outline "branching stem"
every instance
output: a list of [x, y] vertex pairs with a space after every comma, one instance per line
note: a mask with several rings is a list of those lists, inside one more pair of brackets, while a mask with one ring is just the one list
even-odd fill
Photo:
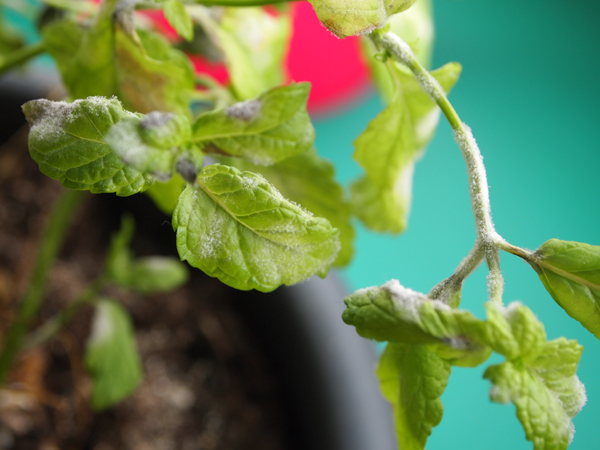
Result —
[[65, 190], [54, 207], [46, 229], [41, 238], [41, 243], [29, 288], [22, 301], [17, 315], [4, 340], [4, 345], [0, 357], [0, 384], [4, 382], [5, 377], [12, 366], [15, 358], [20, 349], [23, 336], [36, 316], [42, 302], [44, 289], [49, 272], [57, 256], [62, 244], [64, 236], [68, 228], [69, 223], [73, 216], [84, 195], [82, 191]]
[[[460, 118], [448, 99], [445, 92], [434, 77], [421, 65], [409, 46], [402, 39], [392, 32], [377, 30], [369, 35], [377, 47], [385, 49], [393, 59], [407, 66], [414, 74], [421, 87], [440, 108], [450, 124], [467, 166], [472, 208], [474, 213], [478, 244], [473, 249], [481, 248], [485, 255], [489, 269], [488, 288], [491, 300], [502, 303], [503, 281], [499, 263], [499, 248], [504, 241], [496, 232], [491, 218], [488, 183], [482, 156], [470, 129]], [[456, 271], [462, 272], [471, 267], [461, 265]]]

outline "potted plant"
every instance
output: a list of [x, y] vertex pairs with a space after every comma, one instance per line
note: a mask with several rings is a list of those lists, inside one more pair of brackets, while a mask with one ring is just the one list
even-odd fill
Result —
[[[162, 4], [167, 18], [182, 36], [190, 36], [195, 21], [209, 41], [218, 46], [229, 65], [232, 90], [225, 90], [206, 76], [197, 80], [207, 88], [195, 94], [185, 61], [155, 36], [135, 24], [131, 5], [102, 2], [92, 23], [87, 28], [66, 19], [46, 26], [44, 46], [55, 56], [71, 97], [83, 99], [70, 103], [35, 100], [24, 107], [31, 125], [30, 151], [43, 172], [71, 188], [128, 195], [145, 190], [157, 181], [150, 194], [164, 211], [173, 211], [179, 257], [236, 289], [270, 291], [282, 284], [292, 284], [314, 274], [324, 275], [330, 265], [346, 263], [351, 253], [350, 211], [373, 230], [400, 233], [406, 226], [414, 164], [432, 135], [440, 109], [449, 122], [467, 165], [478, 239], [455, 273], [434, 286], [428, 295], [418, 293], [393, 280], [381, 286], [360, 290], [347, 298], [343, 319], [365, 337], [389, 343], [377, 370], [384, 394], [394, 404], [397, 433], [401, 448], [422, 448], [443, 414], [440, 399], [452, 366], [475, 367], [485, 362], [493, 351], [506, 359], [484, 372], [493, 385], [490, 398], [497, 402], [513, 402], [528, 439], [538, 448], [566, 448], [572, 436], [571, 420], [585, 402], [585, 393], [575, 374], [582, 346], [565, 339], [547, 341], [543, 326], [523, 304], [502, 305], [503, 282], [499, 264], [499, 250], [516, 255], [533, 267], [556, 302], [590, 331], [599, 334], [593, 313], [597, 297], [598, 247], [567, 241], [549, 240], [534, 253], [510, 244], [498, 235], [491, 220], [486, 176], [477, 143], [445, 96], [457, 80], [461, 67], [451, 62], [430, 74], [409, 47], [394, 31], [394, 15], [410, 8], [413, 2], [340, 3], [328, 1], [312, 2], [322, 23], [339, 37], [368, 33], [366, 45], [378, 81], [390, 103], [355, 142], [355, 158], [366, 172], [352, 187], [349, 205], [331, 179], [331, 171], [310, 149], [315, 135], [304, 108], [308, 90], [303, 84], [269, 87], [280, 82], [271, 60], [259, 58], [249, 48], [255, 43], [242, 30], [246, 12], [204, 8], [171, 1]], [[149, 268], [142, 278], [124, 243], [128, 227], [113, 240], [107, 263], [109, 282], [138, 290], [137, 279], [160, 280]], [[458, 307], [464, 279], [485, 259], [489, 269], [487, 319], [481, 319]], [[0, 368], [9, 367], [19, 347], [36, 301], [24, 302], [25, 308], [8, 334]], [[98, 399], [110, 398], [114, 384], [104, 384], [91, 369]], [[286, 199], [286, 195], [327, 220], [316, 217]], [[111, 401], [119, 400], [136, 383], [130, 382]], [[193, 115], [187, 108], [191, 97], [198, 101]], [[220, 162], [203, 167], [205, 154]], [[120, 101], [91, 95], [120, 95]], [[278, 55], [276, 40], [272, 50], [262, 55]], [[98, 335], [88, 347], [93, 354]], [[105, 346], [108, 355], [116, 347]]]

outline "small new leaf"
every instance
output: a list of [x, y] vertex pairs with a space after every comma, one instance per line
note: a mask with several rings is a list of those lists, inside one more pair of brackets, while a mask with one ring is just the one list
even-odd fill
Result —
[[583, 348], [575, 341], [562, 338], [547, 342], [543, 326], [528, 308], [516, 302], [504, 309], [494, 304], [488, 306], [488, 332], [486, 336], [489, 345], [507, 357], [507, 362], [489, 367], [483, 376], [494, 384], [490, 392], [490, 397], [493, 401], [501, 403], [513, 402], [517, 409], [517, 415], [524, 428], [527, 439], [533, 442], [535, 450], [565, 450], [573, 437], [574, 429], [571, 419], [581, 410], [586, 401], [585, 390], [575, 373]]
[[105, 136], [110, 128], [120, 121], [137, 117], [124, 109], [118, 100], [98, 97], [91, 97], [84, 100], [78, 100], [72, 103], [54, 102], [43, 99], [30, 101], [23, 106], [23, 110], [31, 126], [29, 138], [29, 148], [31, 156], [38, 164], [42, 172], [53, 179], [58, 179], [67, 189], [88, 190], [93, 193], [115, 193], [120, 196], [127, 196], [146, 190], [153, 183], [153, 178], [124, 164], [104, 141]]
[[177, 32], [180, 36], [189, 41], [191, 41], [193, 37], [193, 22], [183, 3], [177, 0], [167, 0], [164, 5], [164, 14], [169, 23]]
[[284, 68], [284, 61], [291, 32], [291, 19], [289, 14], [281, 13], [274, 15], [262, 8], [244, 7], [246, 8], [224, 8], [218, 22], [204, 10], [196, 10], [196, 14], [202, 25], [204, 31], [220, 51], [226, 63], [233, 91], [238, 99], [242, 100], [251, 99], [268, 89], [280, 85], [285, 82], [286, 76]]
[[177, 247], [182, 260], [186, 260], [193, 266], [235, 288], [243, 290], [257, 289], [266, 293], [283, 284], [290, 285], [306, 279], [315, 274], [324, 277], [339, 252], [339, 230], [333, 228], [327, 220], [316, 217], [286, 199], [261, 176], [250, 172], [241, 172], [235, 168], [216, 164], [204, 168], [199, 174], [195, 185], [189, 185], [181, 195], [173, 216], [173, 225], [177, 235]]
[[315, 132], [305, 107], [310, 88], [309, 83], [299, 83], [277, 88], [270, 89], [255, 99], [237, 103], [227, 108], [203, 114], [194, 122], [192, 129], [192, 141], [203, 144], [205, 152], [220, 155], [241, 157], [257, 165], [270, 165], [309, 150], [312, 146], [315, 138]]
[[107, 257], [106, 273], [109, 279], [119, 286], [141, 293], [147, 294], [171, 291], [186, 283], [188, 279], [187, 267], [175, 258], [154, 256], [134, 259], [129, 249], [129, 245], [134, 233], [135, 226], [132, 216], [123, 216], [121, 229], [112, 238]]
[[141, 361], [137, 351], [131, 320], [126, 310], [119, 304], [111, 300], [102, 300], [97, 303], [90, 336], [87, 343], [85, 355], [85, 363], [92, 380], [91, 405], [97, 411], [104, 410], [127, 398], [136, 388], [142, 380], [143, 376]]
[[552, 239], [543, 244], [537, 251], [530, 256], [527, 260], [537, 272], [543, 284], [554, 299], [570, 316], [579, 321], [582, 325], [600, 340], [600, 247], [582, 243]]
[[353, 247], [354, 229], [351, 223], [350, 207], [344, 198], [343, 188], [335, 181], [333, 165], [319, 157], [313, 149], [305, 153], [292, 157], [268, 167], [255, 165], [238, 159], [230, 158], [223, 158], [225, 164], [231, 165], [241, 170], [245, 170], [261, 174], [286, 198], [300, 205], [317, 216], [326, 218], [336, 228], [340, 230], [341, 249], [333, 266], [343, 266], [349, 263], [353, 253]]
[[450, 364], [425, 345], [410, 345], [394, 343], [389, 343], [380, 359], [377, 373], [383, 395], [393, 405], [396, 431], [400, 450], [423, 450], [432, 429], [440, 423], [443, 413], [443, 408], [440, 398], [446, 387], [451, 370]]

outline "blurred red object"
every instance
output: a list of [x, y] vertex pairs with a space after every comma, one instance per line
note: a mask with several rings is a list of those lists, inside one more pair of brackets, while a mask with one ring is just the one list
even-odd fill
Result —
[[340, 40], [321, 25], [311, 5], [305, 1], [294, 3], [293, 20], [294, 30], [290, 45], [290, 49], [286, 63], [290, 79], [294, 81], [308, 81], [312, 83], [312, 87], [308, 105], [310, 112], [328, 112], [343, 106], [365, 94], [369, 85], [369, 76], [368, 69], [360, 54], [360, 42], [358, 37], [351, 37]]
[[[306, 1], [292, 3], [293, 31], [286, 66], [290, 81], [310, 81], [312, 86], [308, 107], [310, 113], [326, 113], [348, 104], [366, 93], [369, 85], [369, 76], [368, 69], [360, 54], [360, 42], [358, 37], [351, 37], [341, 40], [337, 38], [321, 25], [311, 5]], [[190, 58], [197, 72], [209, 74], [223, 84], [228, 83], [228, 74], [224, 65], [211, 63], [199, 57], [191, 56]], [[164, 18], [162, 11], [147, 11], [146, 13], [154, 22], [158, 30], [171, 39], [177, 39], [177, 35]]]

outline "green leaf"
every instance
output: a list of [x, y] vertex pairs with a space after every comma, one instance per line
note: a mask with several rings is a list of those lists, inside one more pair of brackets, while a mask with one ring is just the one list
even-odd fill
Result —
[[398, 234], [406, 230], [411, 201], [412, 177], [414, 165], [407, 166], [407, 173], [401, 175], [398, 179], [399, 183], [396, 190], [379, 186], [369, 177], [365, 176], [354, 182], [350, 187], [352, 211], [365, 226], [374, 231]]
[[204, 152], [221, 155], [241, 157], [259, 165], [269, 165], [304, 152], [312, 147], [315, 137], [315, 132], [306, 109], [306, 103], [310, 87], [309, 83], [300, 83], [287, 86], [270, 89], [256, 99], [237, 103], [227, 108], [203, 114], [193, 123], [192, 142], [204, 144]]
[[169, 113], [153, 112], [145, 116], [130, 117], [122, 120], [110, 129], [104, 140], [121, 160], [130, 167], [141, 172], [150, 174], [162, 181], [168, 181], [176, 167], [176, 159], [182, 155], [187, 155], [201, 166], [202, 156], [199, 150], [189, 146], [191, 129], [189, 120], [186, 115]]
[[310, 0], [321, 23], [339, 38], [367, 33], [377, 28], [383, 27], [388, 17], [392, 15], [408, 9], [416, 0]]
[[129, 244], [134, 234], [134, 222], [131, 216], [124, 216], [121, 229], [112, 239], [107, 258], [106, 274], [112, 281], [121, 286], [134, 291], [146, 294], [171, 291], [186, 283], [189, 275], [185, 266], [175, 258], [154, 256], [134, 259], [129, 249]]
[[55, 58], [64, 83], [71, 97], [76, 99], [92, 96], [118, 96], [128, 109], [144, 113], [156, 110], [189, 114], [189, 98], [194, 86], [193, 68], [184, 53], [174, 49], [160, 34], [142, 31], [136, 32], [129, 23], [131, 11], [119, 10], [119, 14], [113, 14], [116, 1], [104, 1], [92, 26], [88, 28], [68, 20], [54, 22], [43, 28], [42, 34], [48, 52]]
[[546, 341], [546, 334], [543, 326], [530, 309], [518, 302], [513, 302], [506, 308], [502, 307], [495, 303], [489, 303], [485, 305], [487, 313], [486, 342], [491, 346], [493, 350], [505, 356], [510, 360], [521, 358], [526, 361], [535, 359]]
[[42, 172], [51, 178], [59, 180], [67, 189], [88, 190], [93, 193], [115, 193], [121, 196], [128, 196], [145, 190], [154, 182], [151, 177], [123, 164], [104, 141], [104, 136], [113, 125], [121, 120], [137, 117], [123, 109], [118, 100], [94, 97], [83, 100], [78, 100], [72, 103], [56, 102], [42, 99], [28, 102], [22, 108], [31, 126], [29, 138], [29, 148], [31, 156], [38, 164]]
[[110, 97], [118, 94], [116, 79], [116, 69], [114, 63], [114, 41], [112, 19], [106, 8], [107, 5], [103, 5], [93, 25], [88, 29], [67, 19], [50, 23], [42, 29], [42, 36], [47, 51], [55, 59], [63, 81], [71, 97], [75, 99], [80, 99], [95, 95]]
[[393, 404], [396, 430], [400, 450], [423, 450], [432, 429], [440, 423], [443, 413], [443, 408], [440, 398], [446, 387], [451, 370], [450, 364], [442, 359], [434, 352], [424, 345], [411, 346], [403, 344], [389, 343], [381, 358], [377, 371], [383, 396]]
[[[412, 179], [415, 163], [422, 153], [425, 146], [432, 137], [439, 118], [439, 109], [423, 91], [412, 75], [390, 60], [388, 66], [394, 80], [396, 91], [389, 105], [374, 119], [370, 122], [366, 129], [355, 141], [356, 150], [354, 157], [366, 171], [366, 177], [354, 183], [351, 189], [354, 212], [366, 225], [378, 231], [401, 232], [405, 229], [412, 196]], [[460, 73], [460, 66], [456, 63], [449, 63], [432, 73], [446, 91], [450, 90], [457, 80]]]
[[345, 298], [346, 309], [341, 317], [345, 323], [355, 326], [359, 335], [366, 338], [382, 341], [411, 344], [432, 344], [432, 349], [454, 365], [472, 367], [480, 364], [490, 356], [491, 351], [484, 341], [485, 323], [475, 317], [468, 311], [453, 309], [439, 301], [430, 299], [424, 295], [406, 288], [399, 284], [397, 280], [392, 280], [382, 286], [360, 290]]
[[218, 22], [203, 10], [196, 11], [206, 33], [222, 52], [225, 60], [233, 89], [238, 99], [242, 100], [254, 98], [267, 89], [280, 85], [285, 82], [286, 78], [284, 67], [284, 61], [291, 33], [291, 20], [289, 14], [282, 13], [275, 16], [271, 14], [262, 7], [247, 7], [243, 8], [223, 8], [223, 14]]
[[101, 300], [96, 305], [96, 311], [92, 326], [92, 331], [87, 343], [85, 355], [85, 363], [92, 380], [91, 405], [97, 411], [104, 410], [125, 399], [135, 390], [142, 380], [143, 376], [141, 361], [137, 351], [132, 323], [127, 311], [119, 304], [110, 300]]
[[350, 262], [353, 252], [354, 229], [350, 220], [350, 208], [344, 197], [343, 188], [335, 181], [333, 165], [318, 156], [314, 150], [292, 157], [268, 167], [255, 165], [238, 159], [230, 158], [223, 158], [225, 164], [232, 165], [241, 170], [245, 170], [261, 174], [286, 198], [300, 205], [317, 216], [326, 218], [334, 227], [340, 230], [341, 249], [333, 266], [344, 266]]
[[185, 265], [175, 258], [167, 257], [153, 256], [137, 258], [133, 261], [129, 270], [127, 283], [125, 287], [144, 294], [149, 294], [163, 292], [169, 292], [185, 284], [189, 280], [189, 275]]
[[563, 338], [547, 342], [543, 326], [529, 309], [515, 301], [505, 309], [495, 304], [487, 305], [488, 313], [488, 331], [486, 337], [488, 344], [507, 358], [507, 362], [489, 367], [483, 376], [494, 384], [489, 395], [493, 401], [501, 403], [513, 402], [517, 409], [517, 415], [524, 428], [527, 439], [533, 442], [535, 450], [555, 450], [566, 449], [572, 438], [574, 431], [571, 419], [581, 410], [586, 400], [584, 387], [575, 374], [583, 348], [575, 341], [570, 341]]
[[199, 174], [195, 185], [189, 185], [181, 196], [173, 216], [173, 225], [177, 235], [177, 247], [182, 260], [186, 260], [193, 266], [235, 288], [243, 290], [255, 289], [265, 292], [271, 291], [283, 284], [294, 284], [315, 274], [324, 277], [339, 252], [338, 230], [332, 227], [327, 220], [316, 217], [282, 197], [280, 193], [260, 175], [217, 164], [205, 167]]
[[589, 331], [600, 340], [600, 247], [582, 243], [552, 239], [543, 244], [537, 251], [530, 256], [527, 260], [537, 272], [542, 282], [555, 301], [572, 317], [577, 320]]
[[164, 3], [164, 11], [165, 17], [171, 26], [175, 29], [178, 34], [190, 42], [193, 37], [193, 22], [183, 3], [177, 0], [169, 0]]
[[154, 111], [172, 112], [186, 115], [190, 115], [189, 104], [190, 95], [194, 88], [194, 76], [192, 66], [185, 54], [171, 47], [167, 40], [158, 34], [139, 30], [137, 34], [132, 36], [116, 25], [115, 30], [115, 56], [119, 91], [126, 101], [126, 106], [138, 112], [147, 113]]
[[533, 442], [535, 450], [559, 450], [567, 448], [573, 437], [574, 429], [571, 419], [581, 410], [586, 401], [585, 390], [575, 373], [582, 349], [576, 342], [563, 339], [548, 342], [539, 359], [534, 361], [529, 365], [510, 361], [489, 367], [483, 376], [494, 384], [490, 396], [493, 401], [503, 403], [510, 401], [516, 405], [518, 417], [524, 428], [527, 439]]
[[285, 60], [287, 53], [292, 30], [291, 15], [281, 11], [275, 16], [261, 7], [255, 8], [226, 8], [225, 13], [220, 23], [223, 31], [228, 33], [239, 44], [257, 75], [260, 83], [259, 91], [253, 93], [243, 88], [248, 81], [248, 73], [231, 61], [227, 49], [224, 49], [234, 90], [240, 99], [251, 99], [267, 89], [278, 86], [286, 82]]

